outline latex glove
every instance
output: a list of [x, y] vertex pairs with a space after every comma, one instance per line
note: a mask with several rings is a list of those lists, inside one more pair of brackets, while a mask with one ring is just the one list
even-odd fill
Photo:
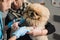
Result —
[[[20, 21], [17, 21], [15, 18], [15, 22], [19, 22], [19, 24], [21, 24], [26, 20], [21, 17]], [[11, 28], [13, 23], [14, 23], [14, 20], [8, 23], [8, 28]]]
[[13, 21], [9, 22], [7, 26], [9, 27], [7, 28], [11, 28], [13, 23]]
[[26, 33], [30, 31], [31, 30], [29, 30], [24, 26], [25, 27], [21, 27], [14, 32], [13, 35], [17, 37], [15, 38], [19, 38], [20, 36], [24, 36]]

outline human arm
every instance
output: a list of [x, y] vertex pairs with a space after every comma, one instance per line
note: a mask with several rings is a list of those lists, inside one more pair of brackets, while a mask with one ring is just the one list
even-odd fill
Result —
[[10, 40], [16, 40], [16, 36], [14, 36], [9, 39]]
[[[49, 22], [47, 22], [46, 26], [45, 24], [45, 29], [39, 31], [39, 29], [37, 33], [36, 31], [36, 34], [40, 32], [40, 35], [48, 35], [54, 33], [56, 30], [54, 26], [54, 25]], [[31, 31], [30, 34], [32, 33]], [[35, 31], [34, 30], [34, 32], [35, 32]]]
[[20, 37], [25, 35], [26, 33], [30, 31], [31, 30], [29, 30], [24, 26], [19, 28], [12, 34], [12, 37], [10, 39], [15, 36], [16, 39]]
[[9, 29], [7, 28], [14, 28], [12, 29], [16, 28], [17, 30], [18, 26], [19, 25], [25, 22], [25, 19], [22, 17], [21, 17], [18, 19], [11, 19], [10, 16], [12, 16], [8, 14], [10, 13], [8, 13], [5, 19], [5, 26], [6, 24], [5, 28]]

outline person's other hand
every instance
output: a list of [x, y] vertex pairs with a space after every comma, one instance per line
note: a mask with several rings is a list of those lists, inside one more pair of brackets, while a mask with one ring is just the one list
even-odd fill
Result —
[[32, 29], [29, 33], [30, 35], [35, 36], [42, 36], [47, 34], [48, 32], [48, 30], [46, 29], [42, 29], [42, 30], [38, 28], [39, 29], [36, 28], [34, 29]]
[[17, 30], [19, 28], [18, 23], [20, 22], [15, 22], [13, 23], [11, 28], [14, 30]]
[[26, 33], [30, 31], [31, 30], [29, 30], [24, 26], [19, 28], [11, 35], [17, 36], [15, 37], [18, 38], [21, 36], [24, 36]]
[[35, 29], [37, 28], [33, 29], [28, 33], [33, 36], [37, 36], [41, 35], [41, 30], [39, 29]]

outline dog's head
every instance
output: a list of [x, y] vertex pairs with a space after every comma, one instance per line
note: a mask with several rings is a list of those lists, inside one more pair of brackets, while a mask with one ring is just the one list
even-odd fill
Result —
[[39, 20], [40, 22], [41, 15], [36, 12], [30, 8], [28, 8], [28, 10], [24, 13], [24, 17], [25, 17], [27, 22], [28, 22], [29, 25], [38, 25]]

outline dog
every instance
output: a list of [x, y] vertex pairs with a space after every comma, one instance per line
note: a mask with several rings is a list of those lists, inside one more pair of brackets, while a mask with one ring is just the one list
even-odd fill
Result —
[[[29, 26], [33, 26], [32, 25], [37, 28], [41, 30], [45, 29], [45, 26], [49, 18], [50, 14], [49, 10], [47, 10], [49, 9], [44, 6], [38, 3], [33, 3], [29, 5], [23, 16], [26, 20], [28, 22]], [[48, 40], [48, 39], [47, 35], [41, 36], [34, 36], [30, 35], [30, 36], [32, 39], [33, 40]], [[26, 28], [31, 30], [32, 28], [33, 27], [28, 27]]]

